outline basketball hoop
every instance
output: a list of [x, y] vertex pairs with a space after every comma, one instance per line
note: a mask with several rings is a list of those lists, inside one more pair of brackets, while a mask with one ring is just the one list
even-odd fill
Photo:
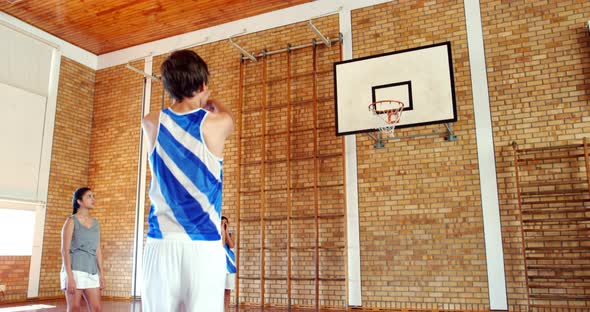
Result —
[[376, 117], [378, 126], [376, 129], [380, 131], [381, 133], [389, 136], [394, 138], [394, 131], [396, 126], [399, 122], [404, 108], [404, 103], [400, 101], [392, 100], [382, 100], [369, 104], [368, 108]]

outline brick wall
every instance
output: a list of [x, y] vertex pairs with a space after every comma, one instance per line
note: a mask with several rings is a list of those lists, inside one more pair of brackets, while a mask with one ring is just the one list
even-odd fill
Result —
[[[121, 65], [97, 71], [94, 103], [94, 111], [89, 172], [89, 183], [93, 188], [97, 198], [97, 204], [94, 213], [101, 225], [101, 242], [107, 288], [101, 293], [106, 296], [130, 297], [132, 280], [136, 201], [140, 127], [143, 85], [143, 77]], [[143, 68], [143, 62], [136, 62], [131, 64], [139, 68]]]
[[[452, 42], [459, 120], [454, 126], [460, 141], [456, 143], [446, 143], [431, 139], [408, 140], [388, 144], [384, 150], [374, 150], [370, 147], [372, 140], [358, 135], [359, 181], [361, 219], [361, 254], [363, 290], [365, 306], [464, 309], [487, 309], [487, 295], [476, 153], [465, 32], [463, 1], [410, 1], [389, 3], [353, 12], [354, 58], [446, 41]], [[590, 3], [583, 1], [482, 1], [481, 5], [494, 135], [509, 304], [511, 310], [525, 310], [527, 306], [523, 258], [521, 247], [511, 142], [515, 141], [528, 148], [581, 142], [588, 129], [588, 106], [590, 43], [584, 24], [588, 20]], [[588, 307], [586, 300], [552, 302], [552, 304]], [[400, 135], [431, 131], [430, 127], [398, 131]], [[550, 292], [560, 294], [566, 286], [556, 282]], [[567, 173], [570, 168], [554, 167], [554, 174]], [[380, 268], [386, 268], [387, 278], [382, 278]], [[444, 12], [444, 23], [440, 23], [440, 12]]]
[[66, 219], [72, 212], [71, 199], [75, 189], [88, 184], [88, 171], [90, 151], [90, 137], [93, 113], [95, 74], [94, 70], [62, 56], [58, 92], [49, 183], [48, 201], [45, 222], [39, 292], [39, 297], [48, 297], [61, 296], [59, 273], [62, 265], [61, 252], [61, 230]]
[[[509, 303], [511, 307], [527, 305], [520, 227], [511, 141], [515, 141], [522, 147], [541, 147], [575, 143], [581, 143], [582, 137], [588, 137], [590, 122], [588, 106], [590, 98], [590, 38], [585, 24], [590, 18], [590, 1], [497, 1], [483, 0], [481, 5], [491, 110], [493, 126], [505, 259]], [[554, 281], [552, 292], [558, 294], [574, 284]], [[590, 301], [578, 300], [574, 302], [552, 302], [558, 305], [576, 305], [588, 309]], [[564, 167], [554, 166], [551, 170], [554, 175], [567, 174], [573, 167], [569, 164]], [[562, 218], [566, 214], [552, 214], [552, 218]], [[560, 262], [563, 267], [572, 266], [567, 262]], [[561, 274], [554, 272], [545, 272], [545, 274]]]
[[[90, 137], [93, 111], [95, 74], [94, 70], [62, 56], [61, 62], [54, 130], [49, 182], [48, 199], [45, 221], [39, 290], [39, 297], [51, 297], [62, 296], [59, 273], [62, 265], [61, 250], [61, 230], [66, 219], [72, 212], [71, 202], [73, 193], [76, 188], [87, 185], [90, 148]], [[0, 282], [7, 285], [7, 293], [6, 300], [25, 300], [27, 296], [28, 278], [30, 262], [30, 256], [0, 257], [1, 266], [10, 265], [10, 273], [0, 269]]]
[[6, 285], [6, 292], [3, 294], [0, 293], [0, 302], [8, 302], [26, 300], [27, 296], [28, 282], [30, 263], [30, 256], [2, 256], [0, 259], [0, 285]]
[[[448, 1], [396, 1], [352, 11], [353, 43], [353, 57], [362, 57], [449, 41], [452, 49], [458, 120], [453, 126], [458, 142], [445, 142], [441, 136], [409, 139], [386, 143], [384, 149], [374, 149], [372, 139], [365, 135], [357, 135], [362, 298], [364, 307], [387, 308], [451, 309], [489, 309], [488, 294], [475, 134], [465, 19], [462, 0]], [[396, 135], [409, 135], [442, 130], [442, 124], [396, 130]]]

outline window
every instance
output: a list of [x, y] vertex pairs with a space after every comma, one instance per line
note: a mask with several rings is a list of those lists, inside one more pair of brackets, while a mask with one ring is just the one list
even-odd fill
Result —
[[35, 210], [7, 209], [0, 209], [0, 256], [32, 255], [35, 220]]

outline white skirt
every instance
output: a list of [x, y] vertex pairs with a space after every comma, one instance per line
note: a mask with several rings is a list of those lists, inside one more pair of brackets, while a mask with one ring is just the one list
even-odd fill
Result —
[[[84, 289], [99, 288], [100, 284], [99, 275], [97, 274], [92, 274], [85, 272], [73, 270], [73, 277], [76, 285], [76, 289]], [[67, 273], [62, 271], [60, 274], [61, 280], [61, 289], [64, 290], [67, 288]]]
[[227, 273], [226, 276], [225, 285], [225, 289], [228, 290], [232, 290], [232, 292], [235, 288], [235, 273]]

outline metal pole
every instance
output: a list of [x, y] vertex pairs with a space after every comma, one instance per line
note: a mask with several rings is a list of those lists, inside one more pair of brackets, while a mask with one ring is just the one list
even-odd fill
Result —
[[291, 176], [291, 109], [292, 111], [291, 102], [291, 54], [290, 47], [289, 45], [287, 56], [287, 207], [288, 211], [287, 222], [287, 230], [288, 234], [287, 243], [287, 259], [288, 263], [287, 272], [287, 280], [288, 310], [291, 309], [292, 285], [292, 264], [291, 257], [292, 259], [291, 243], [292, 227], [291, 223], [292, 209], [292, 198], [291, 189], [292, 185]]
[[[275, 54], [286, 52], [314, 46], [314, 45], [323, 44], [325, 43], [321, 42], [323, 43], [315, 43], [311, 42], [313, 43], [309, 43], [296, 46], [290, 46], [290, 48], [285, 48], [272, 51], [262, 52], [261, 53], [252, 55], [254, 58], [268, 56]], [[338, 42], [342, 40], [339, 36], [333, 39], [329, 39], [333, 42]], [[248, 57], [241, 56], [241, 58], [245, 60], [247, 59], [251, 59], [252, 58]]]
[[525, 284], [527, 296], [528, 309], [530, 309], [531, 300], [530, 297], [530, 290], [528, 284], [528, 279], [529, 279], [526, 256], [526, 247], [524, 231], [524, 226], [522, 218], [522, 201], [520, 183], [518, 154], [519, 152], [517, 143], [513, 142], [514, 159], [516, 182], [517, 193], [518, 205], [518, 216], [520, 224], [521, 242], [522, 253], [524, 265], [525, 279]]
[[235, 300], [236, 309], [237, 311], [239, 306], [240, 264], [240, 245], [241, 241], [240, 237], [241, 233], [240, 222], [241, 196], [241, 153], [242, 123], [242, 111], [244, 98], [243, 91], [244, 63], [241, 59], [240, 61], [239, 72], [239, 86], [238, 105], [236, 117], [237, 129], [238, 129], [236, 137], [237, 137], [237, 165], [238, 171], [236, 181], [237, 179], [237, 202], [236, 206], [237, 214], [237, 230], [236, 263], [236, 282], [235, 289], [236, 287]]
[[313, 73], [312, 80], [313, 85], [312, 89], [313, 99], [313, 118], [314, 148], [314, 196], [315, 218], [315, 301], [316, 311], [319, 311], [319, 191], [318, 187], [319, 181], [318, 174], [319, 176], [318, 141], [318, 129], [317, 122], [318, 118], [317, 105], [317, 46], [314, 38], [312, 48], [312, 69]]
[[261, 224], [260, 231], [261, 235], [260, 242], [260, 256], [261, 260], [260, 273], [260, 283], [261, 307], [264, 307], [265, 303], [265, 236], [266, 226], [265, 222], [266, 202], [266, 157], [266, 116], [267, 112], [266, 108], [267, 100], [267, 81], [267, 58], [264, 58], [262, 64], [262, 98], [261, 105], [262, 103], [261, 140], [261, 174], [260, 172], [261, 183], [260, 187], [261, 193], [261, 205], [260, 220]]

